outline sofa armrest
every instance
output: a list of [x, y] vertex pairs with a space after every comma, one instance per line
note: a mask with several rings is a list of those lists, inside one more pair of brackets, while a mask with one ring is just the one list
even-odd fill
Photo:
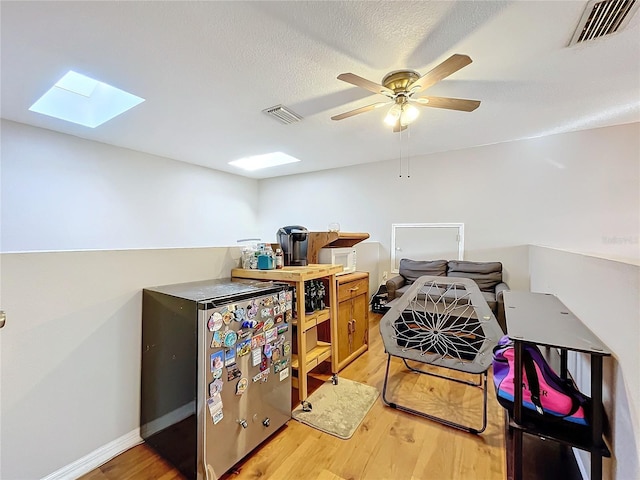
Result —
[[503, 300], [503, 293], [504, 291], [508, 291], [509, 289], [508, 285], [504, 282], [500, 282], [502, 283], [497, 284], [495, 288], [495, 292], [496, 298], [497, 301], [502, 302]]
[[396, 290], [400, 288], [405, 285], [405, 278], [399, 275], [391, 278], [387, 280], [386, 284], [387, 294], [388, 294], [387, 301], [390, 301], [396, 298]]
[[505, 313], [504, 305], [503, 292], [509, 290], [508, 284], [502, 282], [495, 286], [495, 291], [497, 306], [496, 318], [503, 332], [503, 333], [507, 334], [507, 329]]

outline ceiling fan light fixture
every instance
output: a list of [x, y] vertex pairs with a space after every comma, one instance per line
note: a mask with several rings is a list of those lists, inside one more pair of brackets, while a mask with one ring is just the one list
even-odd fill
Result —
[[390, 109], [387, 114], [384, 120], [385, 123], [390, 126], [394, 126], [396, 124], [402, 113], [402, 108], [400, 104], [394, 104]]
[[400, 122], [402, 126], [408, 125], [417, 119], [419, 115], [419, 110], [414, 106], [408, 103], [402, 104], [402, 111], [400, 117]]

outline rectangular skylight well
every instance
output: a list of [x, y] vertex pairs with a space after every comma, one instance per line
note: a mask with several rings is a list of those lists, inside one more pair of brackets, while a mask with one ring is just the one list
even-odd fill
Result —
[[270, 167], [292, 163], [299, 162], [300, 160], [281, 152], [274, 152], [266, 154], [247, 157], [232, 161], [227, 163], [233, 166], [249, 171], [253, 171]]
[[96, 127], [119, 115], [146, 100], [112, 86], [73, 71], [69, 71], [52, 87], [28, 109], [31, 111], [92, 128]]

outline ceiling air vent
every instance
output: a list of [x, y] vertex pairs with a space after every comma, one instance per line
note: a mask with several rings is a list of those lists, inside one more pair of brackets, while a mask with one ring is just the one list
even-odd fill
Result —
[[277, 105], [266, 109], [262, 112], [276, 119], [282, 123], [287, 124], [296, 123], [304, 118], [297, 114], [285, 106], [281, 105]]
[[571, 40], [569, 46], [579, 43], [595, 39], [618, 31], [624, 28], [640, 5], [639, 0], [592, 0], [589, 1]]

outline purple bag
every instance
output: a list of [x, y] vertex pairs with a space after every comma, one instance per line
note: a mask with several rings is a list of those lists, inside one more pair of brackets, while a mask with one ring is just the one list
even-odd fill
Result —
[[[591, 409], [590, 399], [578, 390], [571, 379], [561, 379], [549, 365], [535, 344], [523, 343], [522, 364], [523, 371], [522, 375], [523, 387], [522, 393], [523, 403], [523, 414], [530, 418], [534, 417], [557, 421], [565, 421], [575, 425], [587, 426]], [[498, 401], [503, 407], [512, 412], [514, 403], [515, 351], [513, 341], [507, 336], [503, 336], [493, 351], [493, 377]]]

